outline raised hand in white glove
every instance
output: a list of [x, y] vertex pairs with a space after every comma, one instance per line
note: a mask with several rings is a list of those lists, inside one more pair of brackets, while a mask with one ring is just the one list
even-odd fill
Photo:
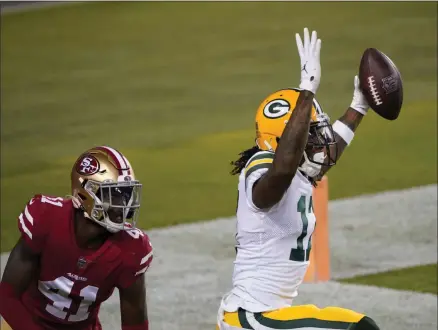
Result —
[[353, 109], [357, 111], [363, 115], [366, 115], [369, 108], [369, 107], [368, 103], [359, 86], [360, 86], [360, 82], [358, 77], [357, 74], [354, 78], [354, 90], [352, 102], [350, 106]]
[[297, 46], [301, 61], [301, 81], [299, 87], [301, 89], [311, 91], [314, 95], [318, 89], [321, 77], [320, 54], [321, 44], [321, 40], [317, 39], [317, 35], [316, 30], [312, 32], [311, 38], [309, 38], [309, 31], [306, 27], [304, 30], [304, 45], [299, 34], [296, 34], [296, 40]]

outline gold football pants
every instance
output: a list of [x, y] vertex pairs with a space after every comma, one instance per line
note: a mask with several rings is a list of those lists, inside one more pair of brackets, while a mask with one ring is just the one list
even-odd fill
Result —
[[268, 312], [256, 313], [249, 312], [242, 309], [236, 312], [224, 312], [222, 322], [216, 326], [216, 330], [232, 330], [239, 329], [268, 330], [275, 329], [290, 330], [294, 329], [309, 330], [325, 330], [340, 329], [351, 330], [356, 328], [356, 325], [365, 315], [350, 310], [337, 307], [329, 307], [320, 309], [313, 305], [303, 305], [301, 306], [294, 306]]

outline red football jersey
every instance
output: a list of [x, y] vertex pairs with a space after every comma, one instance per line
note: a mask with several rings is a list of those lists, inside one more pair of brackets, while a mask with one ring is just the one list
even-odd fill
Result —
[[97, 250], [80, 249], [77, 245], [74, 230], [74, 208], [71, 200], [58, 197], [51, 197], [40, 195], [33, 197], [18, 218], [18, 224], [21, 235], [33, 251], [40, 254], [40, 268], [33, 281], [22, 297], [22, 302], [33, 315], [37, 321], [47, 329], [60, 330], [100, 330], [101, 326], [98, 317], [100, 305], [111, 296], [115, 287], [122, 288], [128, 287], [135, 281], [137, 277], [146, 272], [153, 258], [152, 246], [147, 235], [138, 229], [119, 232], [113, 235]]

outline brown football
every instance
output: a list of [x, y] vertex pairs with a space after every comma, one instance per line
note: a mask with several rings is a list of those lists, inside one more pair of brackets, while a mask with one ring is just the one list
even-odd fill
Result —
[[378, 114], [382, 117], [389, 120], [395, 120], [399, 116], [403, 101], [403, 91], [402, 80], [398, 69], [389, 57], [380, 51], [374, 48], [367, 48], [363, 54], [360, 64], [359, 72], [360, 86], [365, 97], [370, 107]]

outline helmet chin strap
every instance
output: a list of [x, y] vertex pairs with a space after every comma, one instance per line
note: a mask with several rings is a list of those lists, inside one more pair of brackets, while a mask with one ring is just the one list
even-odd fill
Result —
[[123, 229], [124, 227], [124, 222], [120, 223], [118, 223], [111, 221], [107, 213], [108, 210], [110, 206], [110, 204], [105, 202], [103, 203], [102, 203], [104, 210], [104, 214], [103, 223], [105, 224], [105, 228], [110, 232], [113, 233], [115, 233]]
[[99, 199], [96, 196], [96, 200], [102, 205], [104, 210], [103, 215], [103, 219], [99, 220], [91, 218], [102, 226], [106, 228], [110, 233], [115, 233], [123, 229], [124, 227], [124, 222], [120, 223], [118, 223], [111, 221], [109, 217], [107, 212], [110, 206], [110, 204], [106, 202], [101, 203]]
[[[312, 178], [316, 177], [321, 171], [322, 165], [311, 162], [308, 157], [306, 152], [303, 153], [304, 158], [304, 162], [303, 163], [298, 169], [305, 173], [307, 175]], [[319, 152], [314, 154], [312, 160], [316, 162], [322, 163], [326, 157], [324, 152]]]
[[[102, 220], [97, 220], [93, 217], [88, 214], [82, 207], [82, 205], [79, 198], [78, 197], [69, 195], [68, 197], [71, 197], [73, 204], [74, 208], [78, 209], [82, 209], [84, 213], [84, 217], [97, 223], [102, 226], [106, 229], [111, 233], [115, 233], [123, 229], [124, 227], [124, 223], [119, 224], [112, 221], [111, 221], [106, 213], [109, 207], [109, 203], [102, 203], [105, 211]], [[96, 198], [100, 203], [100, 201], [96, 196]]]
[[105, 225], [104, 227], [111, 233], [115, 233], [121, 231], [124, 227], [124, 223], [116, 223], [111, 221], [108, 216], [105, 215], [104, 221]]
[[79, 198], [75, 196], [71, 195], [67, 195], [66, 197], [68, 197], [72, 200], [73, 206], [76, 209], [80, 209], [81, 207], [81, 203]]
[[267, 150], [273, 151], [274, 150], [270, 144], [265, 140], [264, 141], [265, 146], [269, 149]]

